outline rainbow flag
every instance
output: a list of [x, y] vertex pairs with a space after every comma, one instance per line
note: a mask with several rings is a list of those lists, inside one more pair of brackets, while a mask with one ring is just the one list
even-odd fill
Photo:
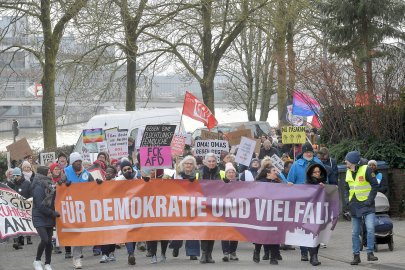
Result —
[[103, 142], [104, 138], [103, 129], [101, 128], [97, 128], [93, 129], [87, 129], [83, 130], [83, 142], [84, 144], [88, 143]]
[[293, 115], [304, 116], [309, 116], [316, 115], [319, 113], [320, 107], [319, 103], [314, 99], [306, 94], [300, 91], [294, 91], [293, 96], [293, 106], [292, 113]]

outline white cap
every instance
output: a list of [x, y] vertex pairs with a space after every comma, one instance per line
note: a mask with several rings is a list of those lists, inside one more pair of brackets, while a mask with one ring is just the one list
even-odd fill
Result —
[[81, 161], [83, 160], [81, 154], [77, 152], [74, 152], [70, 154], [69, 160], [70, 164], [72, 164], [76, 161], [81, 160]]
[[231, 162], [229, 162], [225, 164], [225, 173], [227, 173], [227, 171], [232, 170], [235, 172], [236, 172], [236, 170]]

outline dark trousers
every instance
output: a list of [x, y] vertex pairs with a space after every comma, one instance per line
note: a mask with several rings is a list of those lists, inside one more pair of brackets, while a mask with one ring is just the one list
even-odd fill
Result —
[[320, 245], [316, 246], [318, 247], [308, 247], [308, 250], [311, 257], [314, 255], [318, 254], [319, 249]]
[[37, 251], [36, 260], [41, 262], [41, 258], [44, 251], [45, 249], [45, 264], [50, 264], [51, 262], [52, 248], [52, 242], [53, 228], [51, 227], [37, 227], [36, 229], [41, 240], [38, 246]]
[[[263, 244], [264, 249], [265, 254], [266, 253], [270, 252], [270, 257], [272, 258], [276, 258], [280, 253], [280, 245], [278, 244]], [[260, 254], [261, 249], [262, 245], [262, 244], [255, 244], [255, 252]]]
[[111, 253], [115, 251], [115, 244], [110, 244], [106, 245], [102, 245], [101, 248], [102, 255], [104, 255], [109, 256], [110, 254]]
[[[148, 250], [149, 248], [152, 255], [152, 256], [156, 256], [157, 251], [157, 247], [158, 241], [149, 241], [147, 242]], [[165, 240], [161, 240], [161, 254], [164, 255], [166, 254], [167, 246], [168, 248], [168, 242], [170, 241]]]
[[[200, 241], [198, 240], [186, 240], [185, 243], [186, 256], [200, 256]], [[181, 248], [183, 244], [183, 240], [172, 240], [170, 243], [169, 248], [175, 249], [179, 249]]]
[[133, 255], [135, 251], [136, 246], [136, 242], [128, 242], [126, 243], [125, 244], [126, 248], [128, 253], [128, 255]]
[[301, 254], [301, 256], [308, 256], [308, 247], [300, 246]]
[[216, 240], [201, 240], [201, 250], [206, 253], [209, 254], [211, 254], [212, 253], [215, 241]]
[[65, 246], [65, 253], [71, 253], [71, 246]]
[[223, 254], [230, 254], [236, 252], [238, 245], [238, 241], [232, 241], [226, 240], [224, 241], [225, 240], [221, 241], [222, 248]]

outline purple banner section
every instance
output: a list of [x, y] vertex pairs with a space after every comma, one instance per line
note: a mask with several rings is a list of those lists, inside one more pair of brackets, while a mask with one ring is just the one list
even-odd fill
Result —
[[[224, 210], [233, 208], [232, 202], [240, 202], [241, 197], [249, 202], [248, 210], [238, 203], [238, 213], [245, 213], [243, 218], [223, 214], [224, 222], [229, 223], [235, 223], [235, 229], [250, 242], [266, 244], [271, 243], [282, 243], [294, 245], [313, 247], [321, 243], [328, 243], [332, 232], [336, 225], [339, 214], [339, 194], [337, 186], [327, 185], [323, 187], [316, 185], [301, 185], [289, 186], [285, 184], [254, 182], [238, 182], [224, 183], [220, 181], [200, 181], [203, 195], [207, 198], [207, 212], [218, 213], [221, 197], [225, 206]], [[231, 201], [223, 198], [233, 198], [238, 199]]]

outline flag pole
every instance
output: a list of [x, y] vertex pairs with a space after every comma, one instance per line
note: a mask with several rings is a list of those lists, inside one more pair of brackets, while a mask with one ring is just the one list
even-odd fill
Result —
[[186, 98], [187, 93], [189, 92], [187, 91], [186, 90], [186, 95], [185, 94], [183, 104], [182, 111], [180, 121], [179, 130], [179, 134], [181, 132], [182, 120], [184, 110], [184, 106]]

